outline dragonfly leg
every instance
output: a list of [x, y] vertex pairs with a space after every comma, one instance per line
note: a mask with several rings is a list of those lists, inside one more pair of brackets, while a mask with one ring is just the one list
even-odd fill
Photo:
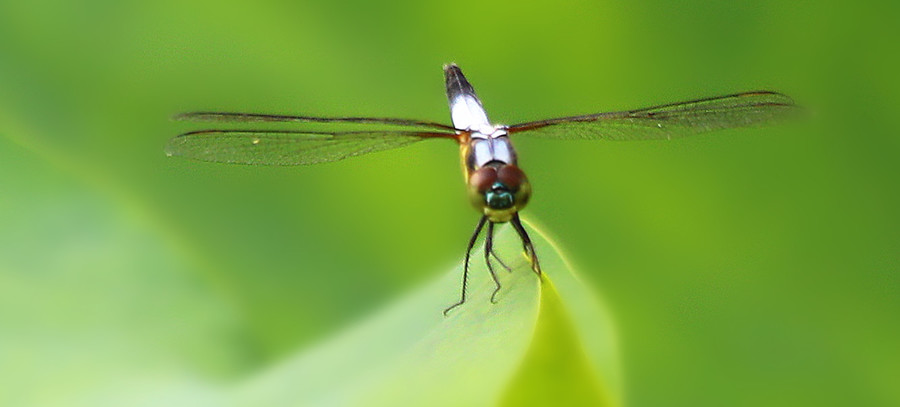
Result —
[[493, 249], [493, 247], [491, 247], [489, 251], [489, 252], [500, 265], [509, 272], [511, 273], [512, 269], [507, 265], [505, 263], [496, 253]]
[[443, 311], [445, 317], [449, 311], [463, 304], [466, 299], [466, 287], [468, 272], [468, 268], [471, 252], [479, 235], [487, 220], [487, 216], [483, 216], [480, 220], [468, 244], [465, 257], [463, 279], [461, 297], [460, 301], [452, 305]]
[[518, 213], [517, 213], [512, 217], [511, 222], [522, 240], [525, 253], [530, 259], [533, 271], [537, 274], [541, 276], [541, 268], [532, 242], [521, 222]]
[[495, 284], [495, 288], [490, 299], [492, 303], [496, 303], [496, 296], [501, 288], [501, 284], [490, 260], [490, 256], [493, 248], [492, 238], [494, 222], [488, 222], [487, 227], [486, 234], [484, 255], [486, 264], [488, 269]]

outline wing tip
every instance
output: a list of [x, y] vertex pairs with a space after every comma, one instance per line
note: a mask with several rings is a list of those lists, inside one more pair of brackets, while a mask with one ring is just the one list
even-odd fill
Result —
[[767, 96], [777, 97], [784, 100], [779, 103], [787, 105], [795, 105], [794, 99], [789, 96], [783, 93], [777, 91], [767, 90], [757, 90], [755, 91], [751, 91], [738, 94], [737, 96], [742, 97]]
[[200, 112], [184, 112], [173, 115], [169, 118], [173, 121], [194, 121], [206, 113]]
[[163, 151], [167, 157], [180, 156], [181, 153], [178, 147], [185, 141], [182, 138], [190, 134], [181, 134], [176, 136], [169, 139], [164, 147]]

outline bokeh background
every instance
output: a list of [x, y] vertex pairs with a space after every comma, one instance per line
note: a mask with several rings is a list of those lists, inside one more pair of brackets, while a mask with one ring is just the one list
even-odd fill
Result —
[[[304, 169], [217, 165], [165, 158], [162, 150], [167, 138], [196, 127], [168, 120], [176, 112], [199, 110], [407, 117], [449, 122], [440, 65], [454, 60], [465, 70], [495, 121], [504, 123], [643, 106], [758, 88], [785, 92], [815, 113], [810, 120], [780, 127], [734, 130], [669, 142], [573, 142], [521, 139], [515, 141], [536, 193], [526, 213], [554, 236], [616, 318], [628, 406], [888, 406], [900, 404], [900, 155], [897, 2], [516, 1], [394, 2], [120, 2], [0, 2], [0, 382], [8, 384], [0, 403], [18, 405], [51, 403], [122, 378], [173, 377], [238, 378], [327, 337], [402, 293], [412, 290], [459, 260], [477, 217], [466, 202], [455, 146], [440, 141]], [[121, 386], [121, 392], [154, 390]]]

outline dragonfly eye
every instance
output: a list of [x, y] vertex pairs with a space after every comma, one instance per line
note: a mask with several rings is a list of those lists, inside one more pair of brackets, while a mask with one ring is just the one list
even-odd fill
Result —
[[490, 208], [499, 210], [511, 208], [514, 204], [514, 199], [513, 194], [509, 192], [505, 185], [499, 182], [495, 182], [492, 186], [490, 191], [485, 194], [485, 201]]
[[510, 164], [502, 167], [497, 171], [497, 180], [511, 190], [515, 191], [519, 189], [522, 183], [526, 182], [527, 179], [524, 173], [515, 164]]
[[497, 170], [492, 167], [483, 167], [473, 173], [472, 174], [469, 180], [469, 184], [474, 187], [477, 192], [485, 193], [490, 190], [497, 180]]
[[478, 211], [487, 215], [492, 222], [508, 222], [514, 214], [525, 207], [530, 198], [531, 188], [523, 172], [514, 165], [498, 163], [497, 165], [484, 166], [473, 172], [468, 179], [468, 195], [471, 203]]

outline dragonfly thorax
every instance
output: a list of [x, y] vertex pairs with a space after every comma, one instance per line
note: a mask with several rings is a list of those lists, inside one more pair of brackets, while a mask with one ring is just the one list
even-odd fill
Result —
[[470, 134], [469, 137], [471, 138], [484, 139], [489, 139], [503, 137], [508, 136], [508, 132], [505, 125], [494, 125], [486, 124], [475, 128], [469, 129]]
[[470, 201], [478, 210], [484, 213], [492, 223], [507, 222], [519, 211], [524, 208], [530, 198], [531, 192], [531, 187], [523, 171], [514, 164], [509, 164], [499, 161], [492, 161], [470, 173], [468, 181], [468, 193]]

